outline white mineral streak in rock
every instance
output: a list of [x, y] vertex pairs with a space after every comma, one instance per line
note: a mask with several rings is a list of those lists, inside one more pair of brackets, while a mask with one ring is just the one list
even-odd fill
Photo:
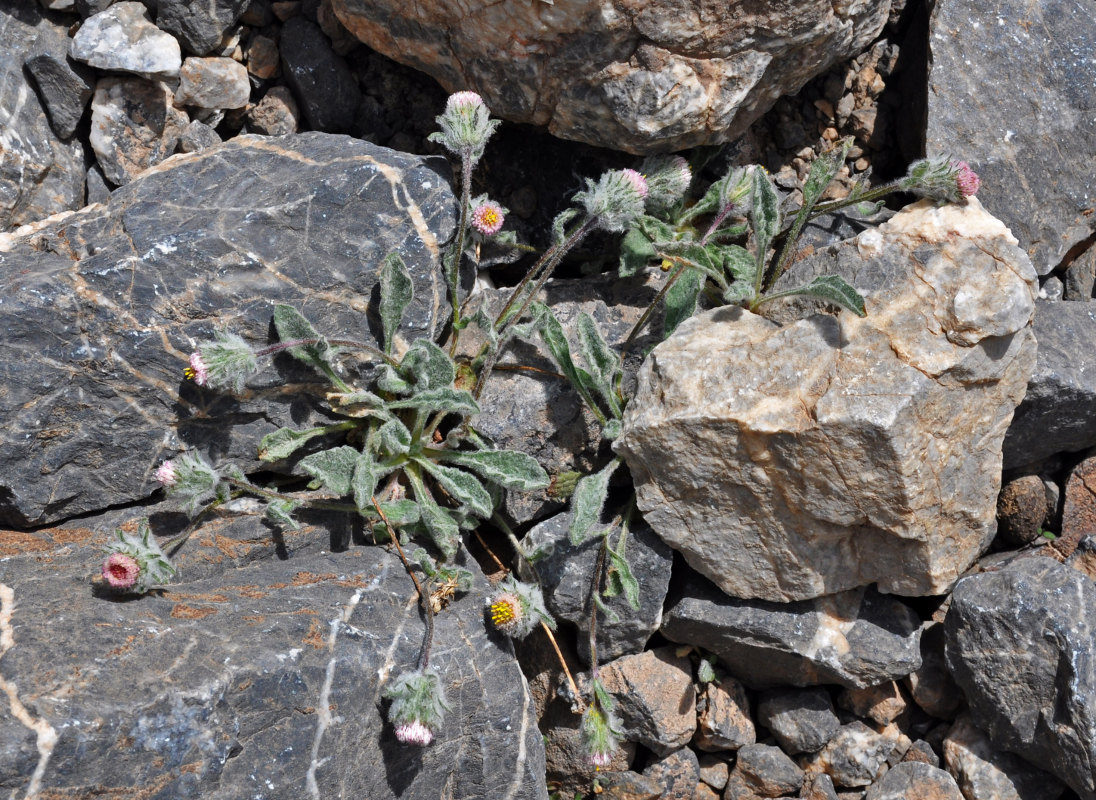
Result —
[[653, 351], [641, 370], [637, 395], [629, 405], [617, 449], [630, 466], [646, 521], [695, 568], [732, 596], [780, 601], [807, 599], [877, 582], [881, 591], [913, 596], [942, 594], [989, 544], [995, 531], [995, 502], [1000, 486], [1001, 442], [1035, 364], [1036, 343], [1030, 326], [1037, 289], [1035, 270], [1006, 229], [975, 202], [938, 208], [924, 200], [861, 237], [860, 254], [898, 266], [909, 279], [867, 296], [867, 317], [818, 315], [783, 327], [738, 308], [717, 309], [693, 318]]
[[114, 70], [133, 73], [150, 78], [169, 78], [178, 76], [182, 62], [180, 45], [174, 37], [158, 29], [151, 21], [143, 3], [127, 1], [116, 3], [100, 13], [88, 17], [73, 38], [70, 47], [70, 54], [74, 59], [104, 70]]
[[342, 24], [363, 42], [387, 56], [433, 75], [448, 91], [473, 90], [481, 94], [495, 115], [514, 121], [546, 126], [556, 136], [638, 153], [661, 152], [726, 141], [740, 134], [781, 96], [793, 92], [829, 66], [862, 50], [881, 31], [890, 9], [890, 0], [869, 0], [831, 3], [820, 0], [773, 4], [710, 3], [699, 0], [556, 0], [551, 4], [534, 0], [501, 3], [484, 0], [433, 0], [416, 4], [393, 0], [332, 0], [332, 7]]

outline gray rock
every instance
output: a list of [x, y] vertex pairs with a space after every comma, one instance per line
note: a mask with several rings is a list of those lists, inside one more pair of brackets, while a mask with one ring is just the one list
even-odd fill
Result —
[[1051, 301], [1058, 301], [1064, 299], [1065, 291], [1065, 286], [1062, 280], [1052, 275], [1043, 279], [1040, 289], [1040, 298]]
[[105, 177], [116, 185], [124, 185], [173, 154], [189, 122], [187, 115], [173, 106], [171, 90], [164, 84], [133, 77], [105, 77], [98, 80], [92, 103], [90, 143]]
[[315, 381], [315, 373], [279, 358], [252, 382], [252, 390], [239, 400], [185, 382], [181, 371], [196, 343], [224, 325], [255, 344], [269, 342], [272, 305], [291, 302], [324, 333], [375, 343], [367, 316], [379, 266], [387, 252], [400, 251], [413, 275], [415, 294], [396, 351], [413, 339], [433, 335], [437, 319], [449, 309], [437, 264], [441, 245], [453, 234], [455, 209], [444, 162], [408, 156], [348, 138], [314, 133], [276, 140], [244, 136], [197, 154], [182, 156], [115, 191], [105, 207], [92, 208], [16, 241], [0, 257], [1, 363], [6, 364], [0, 415], [5, 421], [0, 450], [0, 522], [16, 526], [39, 525], [106, 506], [144, 498], [153, 490], [151, 475], [158, 462], [186, 448], [197, 448], [215, 460], [232, 457], [244, 469], [255, 467], [255, 446], [262, 436], [282, 426], [303, 427], [315, 417], [309, 395], [282, 391], [284, 380]]
[[756, 742], [756, 730], [751, 716], [749, 699], [743, 685], [738, 681], [728, 676], [724, 676], [718, 683], [706, 683], [697, 701], [696, 715], [697, 727], [694, 743], [697, 749], [704, 751], [735, 751], [742, 747]]
[[23, 62], [33, 78], [40, 100], [48, 115], [54, 132], [63, 140], [72, 136], [91, 98], [95, 83], [93, 71], [84, 65], [76, 62], [67, 56], [69, 40], [62, 26], [43, 25], [38, 28], [39, 37], [35, 44], [35, 53]]
[[656, 780], [662, 789], [659, 797], [668, 800], [692, 800], [699, 780], [699, 765], [697, 755], [687, 746], [649, 764], [643, 771], [642, 776]]
[[78, 141], [63, 142], [55, 133], [36, 93], [27, 82], [23, 68], [24, 58], [35, 56], [35, 41], [42, 36], [48, 41], [64, 32], [33, 4], [23, 2], [16, 11], [12, 5], [0, 6], [0, 50], [4, 55], [0, 60], [0, 232], [83, 205], [85, 168], [83, 151]]
[[809, 772], [821, 771], [831, 776], [836, 787], [847, 788], [870, 786], [887, 767], [887, 761], [895, 751], [900, 734], [894, 725], [879, 733], [858, 720], [841, 727], [831, 741], [817, 753], [801, 761], [802, 766]]
[[894, 597], [879, 594], [874, 588], [852, 590], [818, 599], [784, 604], [730, 598], [700, 576], [690, 576], [682, 595], [669, 601], [660, 631], [671, 641], [696, 645], [716, 654], [731, 674], [753, 688], [767, 688], [787, 684], [805, 686], [832, 683], [863, 688], [912, 673], [920, 663], [919, 647], [920, 621], [910, 609]]
[[75, 59], [100, 69], [133, 73], [149, 79], [173, 78], [178, 76], [182, 60], [179, 44], [173, 36], [162, 31], [153, 24], [144, 5], [133, 0], [122, 0], [87, 18], [72, 39], [69, 54]]
[[245, 118], [249, 132], [265, 135], [278, 136], [297, 132], [299, 115], [297, 104], [287, 87], [276, 86], [271, 88], [257, 104], [246, 112]]
[[[643, 521], [635, 520], [632, 525], [625, 551], [629, 565], [640, 584], [640, 610], [634, 610], [623, 595], [603, 598], [605, 605], [619, 617], [615, 621], [599, 611], [597, 626], [599, 660], [607, 661], [640, 651], [662, 622], [662, 610], [671, 574], [672, 552]], [[568, 511], [537, 525], [522, 542], [527, 553], [544, 553], [534, 564], [544, 590], [546, 604], [555, 617], [575, 624], [581, 632], [588, 629], [590, 614], [590, 586], [600, 544], [600, 539], [592, 539], [577, 548], [570, 543], [569, 532], [571, 516]], [[589, 664], [589, 639], [582, 634], [576, 643], [580, 657]], [[619, 528], [611, 534], [614, 547], [620, 534]]]
[[1096, 158], [1096, 127], [1092, 123], [1091, 87], [1096, 83], [1096, 64], [1087, 56], [1096, 45], [1091, 6], [1086, 0], [992, 0], [973, 10], [963, 0], [943, 0], [935, 4], [931, 19], [926, 147], [929, 152], [950, 153], [969, 162], [983, 179], [979, 196], [987, 208], [1009, 225], [1041, 276], [1053, 271], [1069, 250], [1096, 232], [1096, 217], [1092, 216], [1096, 194], [1096, 177], [1091, 170], [1062, 169], [1064, 152], [1081, 164]]
[[957, 719], [944, 741], [943, 750], [947, 770], [955, 779], [966, 800], [1056, 800], [1066, 788], [1055, 778], [1014, 755], [995, 749], [987, 735], [974, 724], [965, 713]]
[[1096, 646], [1091, 610], [1096, 602], [1096, 585], [1088, 577], [1047, 557], [1020, 558], [1002, 569], [970, 576], [957, 583], [946, 619], [947, 658], [955, 679], [967, 697], [973, 722], [988, 733], [993, 744], [1043, 767], [1074, 789], [1083, 800], [1096, 798], [1096, 662], [1091, 656]]
[[961, 691], [952, 678], [946, 663], [944, 626], [938, 622], [929, 622], [924, 627], [920, 642], [922, 664], [907, 677], [906, 682], [912, 697], [919, 707], [931, 716], [944, 720], [953, 719], [963, 699]]
[[279, 44], [285, 81], [293, 91], [306, 119], [314, 129], [334, 133], [348, 133], [352, 127], [361, 93], [353, 74], [342, 57], [334, 53], [327, 38], [316, 24], [302, 17], [293, 17], [283, 25]]
[[179, 151], [185, 153], [198, 152], [221, 143], [221, 138], [212, 127], [195, 119], [184, 129], [179, 138], [178, 145]]
[[805, 776], [804, 784], [800, 794], [801, 800], [839, 800], [831, 777], [824, 773], [812, 773]]
[[700, 755], [698, 759], [700, 780], [715, 790], [721, 790], [725, 788], [729, 774], [729, 766], [725, 757], [709, 753]]
[[697, 725], [695, 692], [692, 681], [692, 669], [688, 656], [676, 656], [672, 647], [663, 647], [636, 655], [623, 657], [604, 665], [600, 671], [601, 681], [614, 699], [622, 738], [641, 744], [659, 755], [666, 755], [686, 745], [692, 737]]
[[218, 57], [203, 58], [189, 57], [183, 62], [180, 72], [180, 83], [175, 95], [178, 105], [199, 107], [205, 109], [232, 109], [243, 108], [248, 104], [251, 88], [247, 70], [242, 64], [230, 58]]
[[742, 788], [754, 794], [764, 797], [774, 797], [797, 795], [803, 783], [805, 773], [788, 756], [775, 746], [757, 743], [744, 746], [736, 753], [736, 764], [729, 778], [728, 785]]
[[1078, 301], [1088, 301], [1093, 299], [1096, 287], [1096, 246], [1089, 246], [1086, 250], [1075, 258], [1066, 269], [1064, 277], [1064, 299]]
[[1012, 479], [1004, 485], [997, 501], [998, 536], [1007, 545], [1018, 547], [1028, 544], [1039, 539], [1041, 526], [1047, 517], [1047, 502], [1043, 482], [1038, 475], [1024, 475]]
[[826, 745], [836, 734], [840, 727], [840, 721], [836, 714], [828, 691], [820, 687], [807, 689], [778, 689], [763, 693], [758, 704], [758, 721], [770, 731], [780, 746], [790, 754], [816, 752]]
[[1093, 367], [1092, 353], [1096, 353], [1096, 307], [1091, 303], [1037, 301], [1033, 329], [1039, 344], [1036, 365], [1023, 401], [1018, 407], [1003, 444], [1004, 468], [1009, 469], [1040, 461], [1056, 453], [1081, 451], [1096, 445], [1096, 416], [1090, 412], [1096, 405], [1096, 371]]
[[867, 293], [867, 317], [818, 315], [782, 326], [738, 308], [719, 308], [691, 318], [647, 357], [615, 447], [630, 467], [645, 520], [694, 567], [733, 596], [781, 601], [806, 599], [876, 582], [882, 591], [906, 595], [942, 594], [988, 546], [995, 531], [995, 502], [1000, 487], [1001, 441], [1035, 363], [1035, 340], [1030, 327], [1037, 277], [1006, 228], [973, 201], [938, 207], [926, 201], [908, 207], [882, 226], [816, 255], [805, 273], [797, 266], [796, 281], [809, 279], [810, 269], [841, 274]]
[[739, 136], [782, 95], [794, 93], [815, 75], [864, 49], [881, 31], [890, 9], [890, 0], [834, 5], [816, 0], [789, 6], [764, 4], [743, 8], [698, 2], [623, 2], [610, 13], [594, 0], [575, 2], [563, 13], [544, 10], [543, 4], [481, 5], [470, 11], [455, 1], [423, 6], [390, 0], [333, 0], [332, 6], [341, 23], [365, 44], [389, 57], [429, 73], [447, 88], [479, 91], [494, 114], [513, 121], [547, 126], [553, 135], [636, 153], [662, 152], [727, 141]]
[[890, 770], [865, 793], [864, 800], [972, 800], [974, 799], [961, 793], [954, 779], [947, 772], [927, 764], [917, 762], [901, 763]]
[[487, 582], [478, 574], [473, 591], [451, 603], [436, 619], [431, 663], [441, 675], [451, 708], [430, 747], [399, 745], [386, 718], [385, 685], [416, 662], [424, 630], [411, 582], [395, 555], [377, 547], [355, 547], [340, 553], [324, 552], [331, 533], [318, 526], [285, 533], [282, 556], [258, 516], [222, 517], [196, 532], [178, 557], [178, 580], [161, 592], [128, 601], [94, 592], [89, 582], [104, 557], [100, 548], [111, 538], [97, 519], [33, 534], [0, 533], [0, 616], [7, 640], [0, 647], [4, 681], [25, 715], [0, 714], [0, 785], [44, 797], [142, 792], [173, 798], [298, 800], [302, 798], [499, 797], [545, 800], [543, 747], [528, 689], [508, 644], [487, 632], [481, 615]]
[[156, 0], [156, 21], [159, 28], [172, 34], [180, 40], [192, 54], [203, 55], [209, 53], [222, 39], [227, 31], [236, 21], [248, 5], [249, 0], [207, 0], [199, 4], [186, 0]]
[[862, 688], [845, 688], [838, 696], [838, 706], [859, 718], [882, 728], [895, 721], [907, 709], [907, 702], [898, 684], [892, 681]]

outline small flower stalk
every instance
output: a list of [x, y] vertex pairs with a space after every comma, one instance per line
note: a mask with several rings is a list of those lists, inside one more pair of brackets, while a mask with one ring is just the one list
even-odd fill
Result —
[[481, 158], [488, 140], [500, 123], [497, 119], [491, 121], [488, 108], [478, 93], [468, 91], [453, 93], [448, 99], [444, 113], [435, 118], [441, 130], [430, 135], [428, 139], [441, 144], [452, 153], [473, 165]]
[[642, 162], [639, 171], [645, 178], [647, 187], [646, 207], [649, 212], [657, 215], [670, 211], [682, 201], [692, 182], [692, 173], [688, 163], [682, 156], [649, 156]]
[[427, 668], [403, 673], [385, 690], [384, 695], [393, 700], [387, 716], [394, 727], [397, 739], [402, 743], [426, 746], [432, 742], [445, 714], [450, 708], [446, 700], [440, 677], [434, 670]]
[[239, 335], [225, 332], [217, 332], [215, 341], [208, 341], [200, 344], [198, 350], [189, 356], [189, 365], [184, 371], [184, 376], [199, 386], [221, 389], [228, 389], [238, 394], [242, 392], [246, 381], [260, 369], [253, 350]]
[[911, 164], [906, 176], [899, 180], [899, 188], [920, 196], [943, 201], [960, 202], [976, 194], [980, 187], [980, 179], [965, 161], [956, 161], [943, 156], [917, 160]]
[[499, 587], [499, 591], [488, 600], [487, 615], [493, 627], [511, 638], [523, 639], [542, 622], [554, 629], [555, 623], [545, 606], [541, 590], [539, 586], [518, 581], [509, 576]]
[[612, 170], [604, 173], [596, 184], [587, 178], [587, 189], [576, 194], [574, 199], [581, 205], [597, 227], [610, 232], [624, 232], [630, 224], [644, 213], [645, 207], [644, 202], [649, 192], [647, 181], [640, 173], [632, 169]]
[[126, 533], [119, 529], [115, 531], [117, 541], [104, 548], [108, 554], [101, 567], [102, 577], [111, 588], [120, 592], [142, 594], [168, 582], [175, 573], [175, 568], [153, 538], [147, 520], [141, 520], [136, 534]]

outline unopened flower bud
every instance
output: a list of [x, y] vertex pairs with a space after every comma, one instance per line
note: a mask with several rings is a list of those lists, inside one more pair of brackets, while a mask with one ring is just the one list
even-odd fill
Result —
[[653, 213], [663, 212], [671, 209], [682, 200], [691, 183], [692, 173], [688, 163], [682, 156], [656, 156], [645, 158], [640, 167], [640, 171], [645, 177], [648, 190], [646, 198], [646, 207]]
[[974, 196], [980, 188], [980, 178], [969, 166], [965, 161], [951, 162], [956, 172], [956, 183], [960, 193], [965, 197]]
[[600, 708], [595, 704], [589, 704], [583, 714], [581, 724], [581, 738], [589, 763], [598, 769], [606, 767], [611, 763], [612, 757], [618, 746], [617, 739], [614, 730], [616, 726], [611, 713]]
[[153, 538], [147, 520], [142, 520], [136, 534], [115, 530], [116, 541], [104, 548], [108, 554], [101, 567], [101, 575], [114, 590], [143, 593], [157, 586], [168, 582], [176, 570]]
[[463, 159], [468, 158], [473, 165], [479, 160], [483, 153], [487, 141], [499, 124], [499, 120], [491, 120], [488, 108], [477, 93], [468, 91], [456, 92], [448, 98], [444, 113], [435, 118], [441, 130], [430, 135], [428, 140], [440, 143], [450, 151]]
[[393, 700], [387, 716], [394, 727], [397, 739], [401, 742], [426, 746], [432, 742], [436, 731], [441, 725], [445, 711], [449, 710], [439, 676], [434, 670], [428, 668], [404, 673], [394, 680], [384, 691], [384, 695]]
[[644, 212], [644, 200], [648, 193], [647, 181], [635, 170], [628, 169], [609, 171], [603, 174], [596, 184], [587, 178], [587, 189], [575, 195], [575, 201], [581, 204], [598, 227], [611, 232], [622, 232]]
[[238, 335], [225, 332], [217, 332], [215, 341], [202, 342], [197, 351], [191, 354], [188, 367], [184, 370], [184, 375], [198, 385], [219, 388], [230, 389], [236, 393], [242, 392], [247, 379], [256, 373], [260, 367], [250, 346]]
[[493, 236], [502, 228], [505, 218], [506, 210], [497, 203], [490, 200], [486, 200], [476, 205], [471, 216], [471, 225], [478, 233], [485, 237]]
[[542, 622], [554, 629], [555, 624], [545, 606], [542, 593], [539, 586], [518, 581], [509, 576], [499, 587], [499, 591], [489, 599], [487, 613], [492, 625], [501, 632], [513, 638], [523, 639]]
[[191, 505], [194, 509], [205, 499], [216, 495], [222, 479], [220, 474], [207, 462], [201, 454], [194, 452], [187, 452], [176, 458], [163, 462], [154, 473], [156, 480], [166, 487], [169, 494], [181, 496], [191, 501]]
[[173, 487], [177, 482], [177, 476], [175, 472], [174, 464], [172, 460], [165, 460], [157, 469], [154, 474], [155, 479], [165, 487]]
[[899, 181], [899, 186], [904, 190], [923, 197], [954, 202], [959, 202], [976, 193], [980, 187], [980, 180], [977, 175], [966, 162], [950, 160], [946, 157], [934, 157], [917, 160], [911, 164], [906, 176]]

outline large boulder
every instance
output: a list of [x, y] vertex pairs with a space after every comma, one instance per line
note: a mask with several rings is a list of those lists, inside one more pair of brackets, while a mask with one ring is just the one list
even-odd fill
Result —
[[842, 274], [867, 296], [867, 317], [817, 315], [782, 326], [739, 308], [719, 308], [688, 320], [647, 358], [616, 445], [635, 477], [639, 505], [650, 525], [696, 569], [734, 597], [783, 601], [807, 599], [877, 582], [881, 591], [907, 595], [941, 595], [992, 541], [1001, 475], [1001, 442], [1035, 364], [1036, 344], [1030, 326], [1037, 286], [1034, 269], [1005, 227], [973, 201], [939, 208], [927, 201], [911, 206], [877, 229], [821, 252], [811, 269]]
[[292, 303], [327, 336], [377, 343], [369, 318], [381, 263], [387, 252], [401, 252], [414, 279], [415, 298], [401, 331], [402, 341], [432, 335], [449, 308], [438, 255], [455, 228], [455, 210], [445, 162], [401, 154], [347, 137], [313, 133], [276, 139], [246, 136], [195, 154], [174, 157], [114, 192], [105, 206], [94, 206], [0, 244], [0, 355], [4, 390], [0, 397], [0, 524], [34, 526], [149, 495], [156, 463], [185, 449], [200, 449], [213, 459], [234, 458], [246, 469], [255, 464], [256, 446], [263, 435], [284, 426], [303, 427], [319, 413], [310, 393], [284, 388], [286, 376], [315, 383], [318, 375], [283, 356], [252, 380], [244, 397], [235, 398], [185, 382], [182, 371], [196, 343], [227, 327], [256, 345], [270, 342], [273, 305]]
[[509, 120], [545, 126], [556, 136], [638, 153], [659, 152], [727, 141], [740, 134], [781, 96], [794, 92], [831, 65], [860, 52], [884, 28], [891, 0], [832, 3], [813, 0], [791, 4], [730, 4], [633, 0], [611, 5], [590, 0], [533, 1], [516, 3], [450, 0], [411, 4], [390, 0], [333, 0], [334, 11], [345, 27], [373, 49], [434, 76], [447, 90], [470, 89], [481, 93], [494, 113]]

